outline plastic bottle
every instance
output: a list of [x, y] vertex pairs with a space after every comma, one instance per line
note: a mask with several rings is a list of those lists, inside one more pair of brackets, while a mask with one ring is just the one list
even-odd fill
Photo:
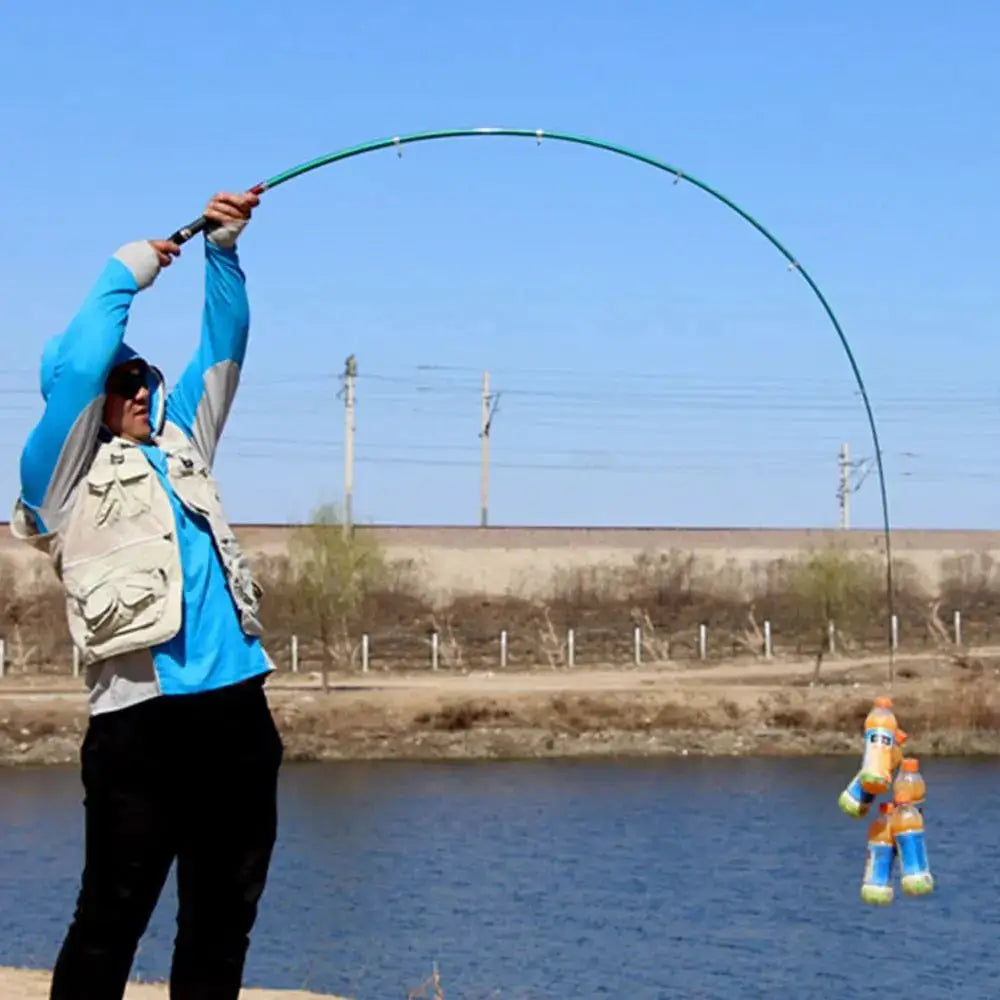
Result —
[[908, 738], [908, 734], [901, 729], [897, 729], [895, 735], [895, 745], [892, 752], [892, 771], [895, 773], [901, 765], [903, 757], [903, 747]]
[[[877, 796], [872, 792], [865, 790], [861, 782], [860, 770], [854, 777], [847, 788], [843, 790], [838, 800], [838, 805], [844, 813], [854, 818], [864, 818], [868, 813], [872, 803]], [[900, 765], [903, 753], [902, 748], [908, 738], [908, 734], [901, 729], [897, 729], [895, 735], [895, 744], [892, 750], [892, 760], [891, 769], [894, 774]]]
[[864, 790], [875, 795], [881, 794], [889, 789], [892, 779], [893, 750], [896, 740], [897, 722], [892, 710], [892, 699], [886, 696], [881, 696], [876, 698], [865, 720], [865, 745], [860, 774], [861, 785]]
[[888, 905], [892, 903], [894, 894], [892, 882], [897, 850], [893, 835], [893, 821], [894, 807], [892, 803], [884, 802], [879, 805], [879, 815], [869, 824], [866, 862], [861, 889], [861, 897], [864, 902], [874, 905]]
[[932, 892], [934, 885], [934, 880], [929, 868], [926, 849], [923, 816], [921, 812], [915, 805], [905, 804], [895, 809], [892, 818], [892, 834], [896, 842], [899, 854], [901, 874], [901, 888], [906, 895], [922, 895]]
[[894, 804], [898, 807], [905, 805], [913, 805], [922, 811], [926, 796], [926, 784], [919, 770], [919, 761], [915, 758], [907, 758], [902, 761], [901, 767], [895, 778], [893, 785], [893, 792]]
[[865, 791], [861, 784], [861, 773], [858, 772], [847, 787], [841, 792], [838, 802], [840, 809], [846, 814], [855, 818], [863, 818], [869, 811], [870, 807], [876, 796], [872, 793]]

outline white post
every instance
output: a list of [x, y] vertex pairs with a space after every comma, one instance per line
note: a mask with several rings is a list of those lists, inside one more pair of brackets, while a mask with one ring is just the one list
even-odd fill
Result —
[[898, 649], [899, 643], [899, 635], [898, 616], [894, 613], [891, 617], [891, 640], [892, 648], [894, 651]]
[[5, 662], [5, 640], [0, 637], [0, 678], [4, 678], [5, 674], [6, 665]]
[[635, 625], [634, 630], [633, 644], [634, 652], [634, 662], [636, 666], [641, 665], [642, 661], [642, 630], [640, 625]]
[[828, 652], [833, 653], [835, 652], [835, 624], [833, 621], [829, 621], [827, 630], [828, 636]]
[[569, 667], [573, 667], [575, 662], [575, 638], [574, 631], [571, 627], [567, 633], [567, 663]]
[[698, 642], [699, 646], [699, 658], [704, 661], [707, 657], [707, 627], [703, 622], [699, 626], [699, 638]]
[[[960, 610], [955, 610], [954, 615], [954, 642], [956, 646], [961, 646], [962, 642], [961, 619], [961, 614]], [[2, 663], [2, 656], [0, 656], [0, 663]]]
[[78, 677], [80, 672], [80, 656], [78, 647], [73, 644], [72, 651], [72, 668], [74, 677]]
[[299, 669], [299, 647], [297, 635], [293, 634], [291, 637], [291, 671], [294, 673], [298, 673]]
[[507, 632], [505, 629], [500, 631], [500, 664], [501, 668], [505, 668], [507, 665], [508, 649], [508, 643]]
[[367, 633], [362, 635], [361, 651], [362, 649], [362, 672], [366, 674], [369, 670], [369, 637]]
[[764, 655], [766, 659], [772, 659], [772, 637], [771, 624], [770, 620], [765, 620], [764, 625]]
[[435, 630], [431, 636], [431, 667], [434, 672], [438, 669], [439, 659], [439, 633]]

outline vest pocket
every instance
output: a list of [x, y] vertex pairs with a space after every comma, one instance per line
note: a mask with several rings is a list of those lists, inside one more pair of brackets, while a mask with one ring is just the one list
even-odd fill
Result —
[[87, 506], [93, 526], [100, 528], [112, 525], [123, 519], [136, 518], [150, 511], [152, 503], [152, 471], [142, 455], [128, 456], [127, 460], [93, 467], [87, 477]]
[[154, 567], [107, 566], [105, 561], [100, 564], [88, 562], [64, 568], [64, 584], [73, 615], [85, 626], [84, 640], [90, 647], [112, 638], [151, 626], [162, 617], [168, 596], [168, 577], [165, 570]]

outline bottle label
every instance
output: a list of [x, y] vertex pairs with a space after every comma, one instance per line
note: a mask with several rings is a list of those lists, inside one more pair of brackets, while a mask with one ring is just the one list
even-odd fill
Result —
[[870, 805], [876, 797], [874, 793], [869, 792], [864, 789], [861, 783], [861, 776], [859, 772], [851, 782], [846, 791], [848, 796], [855, 802], [862, 805]]
[[924, 830], [900, 832], [895, 837], [899, 852], [902, 873], [905, 876], [929, 873], [929, 868], [926, 849]]
[[875, 727], [867, 730], [865, 734], [865, 747], [862, 767], [862, 771], [866, 778], [877, 777], [884, 782], [888, 782], [892, 771], [892, 752], [895, 741], [895, 734], [891, 729], [880, 727]]
[[897, 852], [892, 844], [869, 843], [868, 848], [867, 860], [864, 875], [864, 881], [865, 885], [886, 886], [891, 885], [893, 864]]

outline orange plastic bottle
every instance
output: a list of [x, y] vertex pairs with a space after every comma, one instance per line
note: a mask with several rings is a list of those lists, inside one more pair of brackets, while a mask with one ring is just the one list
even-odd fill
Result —
[[896, 743], [897, 722], [892, 709], [892, 699], [886, 696], [881, 696], [876, 698], [865, 720], [865, 743], [860, 775], [860, 784], [865, 791], [875, 795], [880, 795], [889, 789], [892, 780], [893, 764], [893, 749]]
[[903, 747], [908, 738], [908, 734], [901, 729], [897, 729], [895, 735], [895, 745], [892, 752], [892, 771], [895, 773], [901, 765], [903, 757]]
[[[839, 796], [838, 805], [844, 813], [854, 818], [862, 818], [867, 815], [877, 795], [864, 789], [861, 782], [860, 770]], [[902, 746], [906, 741], [908, 737], [904, 730], [896, 729], [896, 742], [892, 752], [892, 771], [896, 772], [902, 759]]]
[[876, 797], [875, 795], [866, 791], [861, 787], [860, 773], [854, 777], [850, 783], [841, 793], [838, 800], [839, 807], [846, 814], [854, 818], [864, 818], [868, 813], [870, 808]]
[[897, 845], [900, 862], [902, 891], [908, 895], [923, 895], [932, 892], [934, 885], [934, 880], [929, 868], [925, 842], [923, 815], [915, 805], [905, 804], [895, 809], [892, 818], [892, 833]]
[[866, 863], [861, 889], [861, 897], [864, 902], [874, 905], [889, 905], [893, 900], [894, 892], [892, 882], [894, 866], [896, 858], [896, 847], [893, 834], [893, 819], [894, 807], [892, 803], [884, 802], [879, 805], [879, 814], [869, 825]]
[[908, 758], [903, 761], [900, 769], [893, 783], [893, 798], [896, 806], [909, 805], [921, 808], [925, 802], [926, 794], [926, 784], [919, 770], [919, 761], [915, 758]]

